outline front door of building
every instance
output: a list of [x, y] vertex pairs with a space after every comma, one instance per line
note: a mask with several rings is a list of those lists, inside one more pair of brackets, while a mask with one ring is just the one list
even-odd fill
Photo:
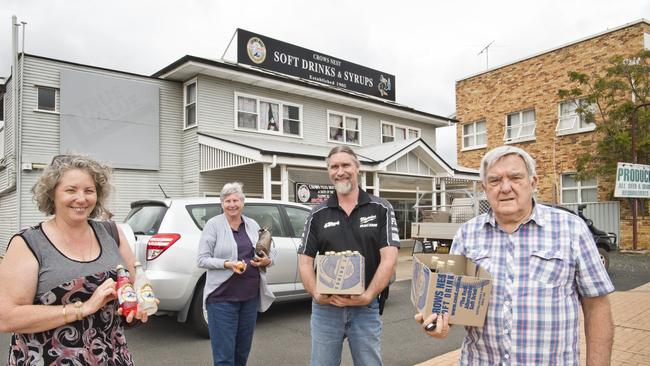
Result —
[[400, 239], [409, 239], [411, 236], [411, 223], [415, 221], [415, 212], [413, 208], [415, 201], [409, 200], [393, 200], [389, 200], [394, 210], [398, 228], [398, 231]]

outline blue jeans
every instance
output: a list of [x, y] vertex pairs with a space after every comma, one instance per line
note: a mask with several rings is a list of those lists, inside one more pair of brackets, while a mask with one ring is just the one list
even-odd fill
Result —
[[250, 300], [239, 302], [227, 302], [207, 303], [208, 325], [212, 350], [214, 366], [242, 366], [246, 365], [252, 343], [254, 330], [257, 318], [258, 296]]
[[341, 362], [341, 355], [344, 338], [347, 337], [354, 365], [363, 366], [373, 366], [382, 365], [380, 341], [382, 324], [378, 310], [379, 306], [377, 299], [367, 306], [341, 308], [330, 305], [322, 305], [312, 302], [311, 328], [312, 345], [311, 366], [339, 366]]

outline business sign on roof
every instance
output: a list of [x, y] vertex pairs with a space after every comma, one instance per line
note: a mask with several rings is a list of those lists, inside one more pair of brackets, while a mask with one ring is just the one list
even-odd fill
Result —
[[238, 63], [255, 66], [312, 81], [361, 93], [393, 101], [395, 100], [395, 79], [393, 75], [356, 64], [254, 33], [238, 28], [238, 38], [237, 59]]

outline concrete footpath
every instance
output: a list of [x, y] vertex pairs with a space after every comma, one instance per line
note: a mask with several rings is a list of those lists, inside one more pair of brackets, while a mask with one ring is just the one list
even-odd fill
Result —
[[[615, 328], [615, 335], [612, 356], [612, 365], [623, 365], [650, 366], [650, 282], [629, 291], [617, 291], [610, 294], [610, 298]], [[411, 279], [411, 248], [400, 249], [397, 272], [397, 280]], [[460, 350], [455, 350], [414, 366], [444, 366], [458, 365]], [[584, 329], [582, 329], [580, 337], [581, 341], [581, 365], [586, 365], [586, 350], [584, 340]], [[581, 326], [585, 323], [581, 319]]]

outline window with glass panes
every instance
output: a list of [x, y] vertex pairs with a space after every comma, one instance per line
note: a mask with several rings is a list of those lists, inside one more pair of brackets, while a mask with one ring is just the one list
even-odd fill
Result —
[[507, 115], [506, 122], [506, 128], [504, 136], [504, 140], [507, 142], [528, 139], [535, 137], [535, 110], [529, 110], [518, 112]]
[[328, 121], [329, 131], [328, 136], [330, 141], [341, 142], [353, 144], [359, 144], [360, 138], [360, 117], [334, 112], [328, 112]]
[[283, 105], [283, 121], [284, 133], [290, 135], [301, 135], [301, 127], [300, 108], [296, 106], [290, 105]]
[[397, 141], [414, 138], [418, 138], [420, 135], [420, 129], [410, 127], [386, 122], [382, 122], [382, 126], [381, 130], [382, 134], [382, 143]]
[[56, 111], [56, 97], [57, 89], [49, 87], [44, 87], [38, 86], [38, 94], [37, 109], [45, 111]]
[[589, 104], [583, 99], [579, 100], [575, 100], [565, 101], [559, 104], [559, 110], [558, 123], [556, 127], [556, 132], [560, 135], [595, 130], [595, 123], [587, 122], [586, 113], [594, 114], [595, 110], [595, 105]]
[[276, 132], [280, 130], [279, 111], [279, 104], [265, 101], [259, 101], [260, 111], [259, 117], [260, 121], [260, 129], [268, 131]]
[[281, 133], [285, 135], [296, 136], [301, 136], [302, 131], [301, 112], [301, 107], [293, 104], [280, 101], [273, 101], [251, 96], [237, 95], [237, 128], [250, 129], [260, 132], [277, 134]]
[[464, 124], [462, 128], [462, 142], [463, 148], [472, 148], [483, 147], [487, 146], [486, 121], [478, 121], [472, 123]]
[[561, 203], [578, 203], [597, 202], [597, 182], [596, 178], [592, 178], [584, 180], [576, 180], [576, 174], [562, 174], [561, 179]]
[[185, 127], [191, 127], [197, 125], [196, 116], [196, 82], [185, 85]]
[[257, 130], [258, 126], [257, 117], [258, 114], [257, 101], [256, 99], [239, 96], [237, 99], [237, 105], [238, 115], [237, 126], [240, 128], [253, 129]]

